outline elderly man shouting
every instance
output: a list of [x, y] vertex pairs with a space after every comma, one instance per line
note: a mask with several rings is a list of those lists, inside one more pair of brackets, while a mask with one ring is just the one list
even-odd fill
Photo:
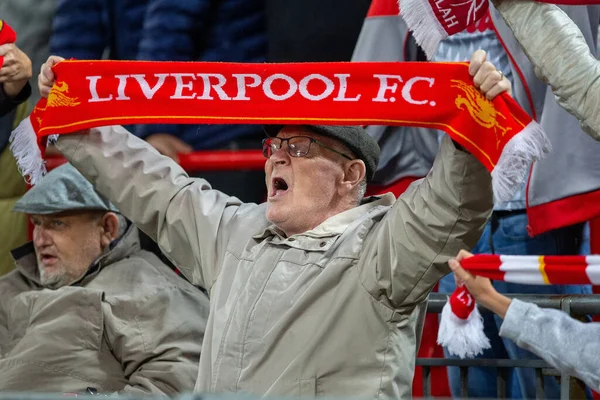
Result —
[[28, 213], [34, 225], [33, 242], [14, 251], [17, 269], [0, 280], [0, 350], [0, 391], [87, 392], [138, 394], [142, 393], [169, 394], [192, 390], [196, 379], [203, 335], [208, 315], [208, 299], [202, 292], [184, 280], [152, 253], [140, 249], [137, 230], [72, 167], [67, 164], [52, 171], [14, 206], [15, 211]]
[[[211, 304], [196, 390], [202, 392], [247, 392], [260, 395], [319, 396], [355, 396], [367, 398], [410, 398], [416, 350], [427, 294], [441, 277], [448, 273], [447, 261], [462, 248], [475, 245], [492, 207], [490, 175], [478, 161], [446, 138], [431, 173], [396, 200], [392, 194], [362, 199], [365, 183], [371, 180], [379, 159], [379, 147], [362, 128], [334, 126], [270, 126], [263, 144], [268, 200], [264, 205], [246, 204], [213, 189], [206, 180], [190, 178], [178, 165], [120, 127], [95, 128], [83, 135], [67, 135], [59, 138], [57, 147], [96, 187], [157, 242], [195, 283], [209, 289]], [[481, 91], [498, 94], [510, 88], [480, 51], [470, 67]], [[45, 65], [39, 78], [41, 89], [47, 93], [55, 78], [50, 68], [59, 59], [51, 58]]]

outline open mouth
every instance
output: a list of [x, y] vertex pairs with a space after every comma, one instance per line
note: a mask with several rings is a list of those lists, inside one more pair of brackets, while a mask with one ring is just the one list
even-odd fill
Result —
[[284, 179], [280, 178], [273, 178], [273, 181], [271, 190], [270, 197], [274, 197], [282, 195], [288, 190], [288, 185], [286, 181]]
[[42, 254], [41, 257], [41, 261], [46, 265], [50, 265], [54, 264], [57, 260], [58, 258], [54, 256], [45, 254]]

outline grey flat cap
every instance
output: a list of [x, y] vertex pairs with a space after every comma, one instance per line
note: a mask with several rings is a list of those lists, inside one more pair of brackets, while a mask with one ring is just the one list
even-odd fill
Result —
[[[361, 160], [365, 163], [366, 169], [366, 176], [367, 182], [371, 181], [375, 174], [379, 162], [380, 150], [378, 143], [360, 126], [345, 126], [323, 125], [304, 125], [304, 127], [318, 134], [336, 139], [345, 145]], [[265, 125], [264, 128], [266, 133], [270, 136], [276, 136], [285, 125]]]
[[52, 214], [74, 210], [102, 210], [118, 212], [115, 206], [104, 197], [98, 193], [88, 181], [70, 164], [64, 164], [48, 173], [38, 184], [33, 187], [19, 200], [18, 199], [12, 211], [30, 214]]

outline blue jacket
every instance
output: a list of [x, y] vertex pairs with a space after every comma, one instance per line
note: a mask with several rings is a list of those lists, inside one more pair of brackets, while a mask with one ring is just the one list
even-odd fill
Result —
[[67, 58], [86, 59], [102, 59], [107, 49], [109, 59], [130, 60], [136, 59], [148, 0], [59, 0], [53, 23], [53, 31], [50, 40], [50, 53]]
[[[265, 62], [267, 49], [265, 11], [264, 0], [222, 0], [218, 1], [204, 0], [149, 0], [143, 35], [139, 47], [138, 60], [178, 61]], [[259, 135], [262, 131], [260, 127], [255, 125], [142, 125], [136, 127], [135, 132], [139, 137], [146, 137], [153, 133], [169, 133], [175, 135], [196, 149], [218, 148], [236, 138], [252, 135]]]

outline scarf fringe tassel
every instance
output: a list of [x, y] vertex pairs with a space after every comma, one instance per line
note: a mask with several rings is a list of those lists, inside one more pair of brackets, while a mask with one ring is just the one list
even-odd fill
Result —
[[400, 10], [400, 14], [410, 29], [416, 41], [424, 51], [429, 61], [432, 60], [438, 48], [440, 42], [448, 35], [435, 16], [428, 1], [426, 0], [398, 0]]
[[483, 350], [491, 348], [490, 342], [484, 332], [483, 323], [483, 319], [476, 306], [466, 320], [461, 319], [452, 312], [449, 299], [443, 307], [438, 334], [437, 343], [442, 346], [447, 348], [448, 352], [461, 358], [472, 358], [483, 353]]
[[18, 169], [25, 178], [26, 182], [32, 186], [38, 183], [42, 177], [47, 173], [46, 168], [40, 148], [38, 146], [36, 135], [31, 123], [30, 116], [23, 120], [11, 134], [10, 139], [10, 149], [17, 162]]
[[511, 200], [520, 187], [527, 175], [532, 161], [539, 160], [551, 152], [551, 144], [540, 125], [533, 120], [522, 131], [507, 142], [498, 161], [491, 174], [493, 187], [494, 199], [501, 202]]

